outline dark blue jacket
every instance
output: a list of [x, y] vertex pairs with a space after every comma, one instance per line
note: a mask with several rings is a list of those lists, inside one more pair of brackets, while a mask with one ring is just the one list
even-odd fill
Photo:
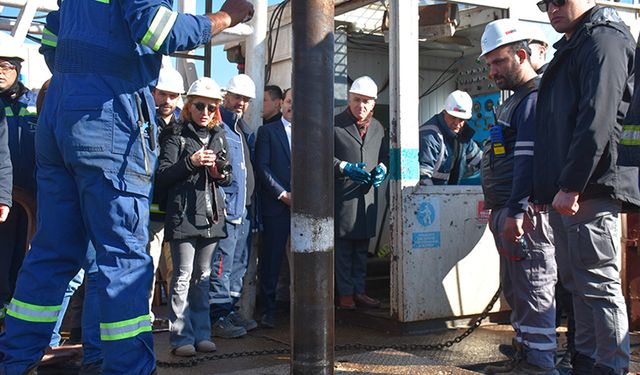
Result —
[[35, 171], [35, 135], [37, 122], [36, 103], [36, 94], [26, 88], [24, 93], [17, 98], [13, 103], [8, 103], [4, 99], [0, 99], [2, 105], [5, 113], [8, 127], [8, 137], [9, 147], [11, 154], [11, 160], [13, 167], [13, 176], [14, 185], [25, 189], [34, 194], [36, 190]]
[[255, 164], [256, 174], [259, 181], [259, 189], [261, 212], [262, 216], [275, 216], [285, 214], [289, 214], [289, 207], [278, 199], [281, 193], [286, 191], [290, 193], [291, 189], [290, 177], [291, 171], [291, 153], [287, 138], [282, 121], [279, 121], [264, 125], [259, 128], [256, 140], [255, 157]]
[[[420, 174], [421, 184], [428, 185], [432, 184], [439, 185], [449, 185], [450, 175], [455, 168], [459, 172], [452, 184], [459, 184], [462, 178], [469, 177], [479, 170], [482, 157], [482, 152], [472, 138], [474, 131], [466, 124], [458, 135], [450, 130], [444, 120], [443, 114], [439, 113], [420, 126], [419, 131], [420, 146], [419, 151]], [[457, 165], [454, 164], [457, 159]]]

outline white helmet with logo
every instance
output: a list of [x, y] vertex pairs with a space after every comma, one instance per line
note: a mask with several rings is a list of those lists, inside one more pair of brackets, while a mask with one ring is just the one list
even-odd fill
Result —
[[467, 92], [456, 90], [447, 97], [445, 101], [445, 111], [450, 115], [462, 119], [466, 120], [472, 117], [472, 108], [473, 104], [471, 98]]
[[181, 94], [184, 93], [184, 83], [182, 75], [176, 70], [170, 67], [164, 67], [160, 70], [157, 83], [155, 87], [156, 89], [173, 93]]
[[529, 31], [524, 24], [514, 19], [510, 19], [501, 19], [491, 22], [487, 25], [481, 38], [481, 47], [482, 51], [480, 57], [502, 46], [516, 42], [530, 39]]
[[227, 85], [226, 91], [239, 95], [254, 99], [256, 95], [256, 88], [254, 83], [250, 76], [244, 74], [240, 74], [231, 78]]
[[187, 96], [199, 96], [207, 98], [222, 100], [222, 96], [221, 91], [217, 83], [212, 79], [208, 77], [202, 77], [194, 82], [190, 87], [187, 93]]
[[377, 99], [378, 89], [376, 84], [373, 79], [367, 76], [363, 76], [356, 79], [353, 83], [349, 91], [349, 92], [361, 95], [375, 99]]

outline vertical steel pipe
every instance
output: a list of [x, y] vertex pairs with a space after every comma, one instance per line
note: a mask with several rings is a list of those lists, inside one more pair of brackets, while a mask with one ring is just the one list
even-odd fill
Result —
[[334, 0], [292, 0], [293, 56], [293, 100], [294, 112], [292, 132], [292, 194], [293, 200], [291, 234], [291, 242], [293, 262], [292, 272], [291, 333], [292, 349], [291, 374], [333, 374], [334, 360], [334, 267], [333, 263], [334, 239], [334, 186], [333, 157], [334, 151], [333, 118], [334, 44]]

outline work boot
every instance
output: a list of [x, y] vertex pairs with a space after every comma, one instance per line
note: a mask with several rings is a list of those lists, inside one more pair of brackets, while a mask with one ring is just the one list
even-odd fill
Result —
[[172, 350], [172, 352], [175, 356], [186, 357], [191, 357], [196, 355], [196, 350], [194, 346], [189, 344], [187, 345], [180, 346]]
[[197, 343], [195, 347], [197, 352], [208, 353], [215, 352], [217, 348], [216, 349], [216, 345], [212, 342], [208, 340], [204, 340]]
[[379, 300], [370, 297], [363, 293], [364, 294], [355, 294], [354, 299], [356, 306], [366, 308], [379, 308], [381, 304]]
[[572, 359], [572, 374], [578, 375], [587, 374], [592, 374], [594, 370], [595, 362], [593, 359], [583, 354], [576, 352]]
[[234, 326], [243, 327], [246, 331], [250, 331], [256, 328], [257, 328], [258, 325], [256, 321], [252, 319], [245, 319], [238, 313], [234, 311], [233, 311], [227, 316], [227, 320], [229, 320]]
[[502, 374], [507, 375], [559, 375], [559, 372], [554, 368], [545, 368], [535, 365], [529, 363], [525, 361], [519, 361], [512, 370]]
[[220, 317], [214, 324], [212, 328], [213, 336], [217, 337], [228, 338], [238, 338], [243, 336], [247, 334], [246, 329], [242, 327], [236, 326], [226, 317]]

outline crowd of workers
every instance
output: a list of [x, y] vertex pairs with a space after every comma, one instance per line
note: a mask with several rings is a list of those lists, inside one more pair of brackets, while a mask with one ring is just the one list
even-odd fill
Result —
[[[224, 91], [209, 77], [198, 78], [185, 92], [181, 74], [169, 67], [160, 68], [161, 54], [196, 48], [224, 29], [252, 17], [253, 7], [245, 0], [228, 0], [217, 13], [196, 16], [176, 13], [156, 0], [133, 4], [113, 2], [62, 3], [59, 11], [49, 13], [41, 49], [53, 76], [37, 97], [18, 80], [23, 58], [15, 47], [0, 52], [0, 193], [0, 314], [5, 330], [0, 336], [0, 375], [25, 374], [37, 364], [46, 348], [59, 342], [58, 332], [68, 301], [84, 277], [86, 286], [83, 318], [84, 374], [150, 374], [156, 372], [151, 333], [154, 318], [150, 312], [156, 269], [169, 284], [170, 343], [174, 356], [188, 356], [217, 350], [210, 336], [236, 338], [261, 325], [268, 328], [277, 326], [277, 283], [286, 254], [291, 223], [291, 147], [294, 97], [292, 89], [264, 87], [263, 125], [253, 134], [243, 117], [256, 93], [254, 81], [244, 73], [231, 78]], [[534, 27], [511, 19], [492, 21], [483, 31], [480, 56], [497, 88], [513, 92], [497, 109], [489, 139], [480, 147], [466, 121], [472, 117], [472, 98], [458, 89], [447, 97], [443, 110], [420, 127], [420, 185], [458, 184], [464, 178], [479, 173], [500, 262], [500, 278], [515, 332], [512, 361], [485, 369], [490, 374], [627, 374], [630, 358], [628, 323], [620, 282], [618, 213], [640, 206], [638, 171], [638, 95], [633, 96], [635, 41], [615, 10], [596, 6], [594, 0], [544, 0], [537, 3], [561, 37], [552, 60], [545, 66], [546, 38]], [[350, 86], [347, 108], [334, 117], [336, 303], [340, 309], [377, 308], [381, 302], [367, 295], [364, 284], [370, 238], [376, 236], [376, 190], [386, 181], [388, 152], [383, 126], [372, 116], [379, 89], [372, 79], [363, 75]], [[238, 310], [254, 230], [262, 230], [259, 275], [262, 312], [258, 323]], [[556, 301], [576, 323], [567, 357], [556, 366]], [[37, 233], [27, 244], [29, 212], [11, 200], [19, 193], [37, 196]]]

